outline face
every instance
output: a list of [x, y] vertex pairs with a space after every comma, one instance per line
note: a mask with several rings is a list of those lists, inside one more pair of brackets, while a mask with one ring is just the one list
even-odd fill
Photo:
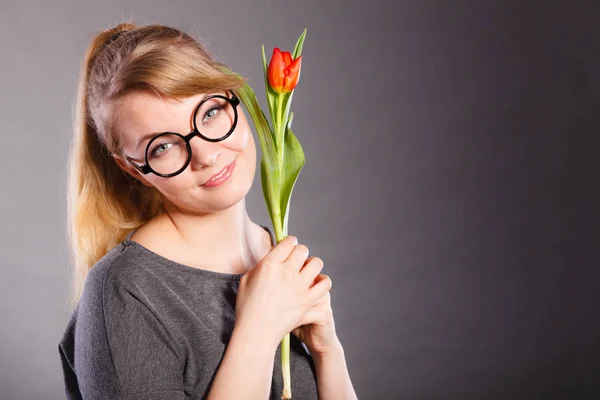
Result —
[[[184, 171], [173, 177], [161, 177], [152, 173], [142, 174], [126, 159], [118, 155], [113, 156], [121, 168], [146, 185], [154, 187], [161, 193], [166, 203], [188, 213], [211, 213], [226, 209], [242, 201], [250, 189], [254, 178], [256, 162], [256, 151], [254, 139], [241, 104], [237, 106], [238, 121], [233, 133], [227, 138], [219, 142], [209, 142], [198, 136], [193, 137], [190, 142], [192, 153], [191, 161]], [[200, 94], [180, 100], [164, 99], [145, 93], [140, 92], [127, 94], [114, 109], [118, 110], [117, 123], [119, 138], [125, 156], [130, 156], [137, 165], [145, 164], [145, 150], [150, 138], [143, 140], [136, 146], [137, 140], [150, 133], [176, 132], [185, 136], [193, 130], [193, 111], [206, 94]], [[235, 160], [235, 167], [230, 177], [218, 186], [211, 187], [203, 186], [211, 177]], [[209, 93], [220, 94], [231, 97], [229, 92]]]

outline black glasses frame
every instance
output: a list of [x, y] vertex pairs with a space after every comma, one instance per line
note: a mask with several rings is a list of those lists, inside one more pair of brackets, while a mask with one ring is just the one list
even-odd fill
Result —
[[[158, 134], [151, 139], [147, 145], [144, 153], [145, 161], [145, 165], [140, 165], [134, 162], [132, 158], [127, 155], [126, 158], [139, 172], [145, 175], [151, 173], [163, 177], [171, 177], [177, 175], [187, 168], [192, 159], [192, 150], [190, 144], [191, 139], [196, 135], [209, 142], [217, 142], [227, 139], [233, 132], [237, 124], [238, 118], [237, 106], [240, 104], [240, 100], [233, 92], [229, 90], [232, 95], [231, 98], [221, 95], [216, 94], [208, 96], [201, 101], [195, 108], [193, 114], [193, 131], [186, 135], [175, 132], [165, 132]], [[168, 174], [161, 174], [150, 167], [148, 160], [148, 151], [154, 141], [167, 134], [179, 136], [185, 142], [188, 154], [188, 157], [182, 168], [175, 172]], [[234, 121], [230, 130], [230, 131], [220, 138], [214, 139], [204, 136], [198, 129], [196, 125], [196, 113], [206, 101], [213, 98], [220, 98], [225, 100], [232, 105], [234, 112]]]

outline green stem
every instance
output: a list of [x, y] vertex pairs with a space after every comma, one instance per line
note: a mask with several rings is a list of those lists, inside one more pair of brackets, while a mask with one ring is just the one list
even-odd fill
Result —
[[278, 155], [279, 167], [279, 171], [281, 171], [283, 163], [284, 153], [284, 143], [285, 121], [283, 121], [283, 105], [284, 95], [283, 93], [279, 93], [277, 98], [276, 113], [277, 111], [276, 120], [277, 150]]
[[291, 383], [290, 360], [290, 332], [284, 336], [284, 337], [281, 343], [282, 348], [281, 351], [281, 359], [283, 379], [283, 388], [282, 399], [291, 399]]
[[[278, 188], [282, 187], [281, 181], [284, 157], [284, 148], [285, 122], [283, 119], [283, 107], [284, 93], [279, 93], [276, 102], [276, 128], [278, 165], [280, 180]], [[291, 382], [290, 359], [290, 332], [283, 337], [281, 344], [281, 361], [283, 381], [284, 386], [283, 388], [282, 399], [291, 399]], [[281, 202], [280, 193], [278, 193], [278, 198], [276, 202], [276, 212], [277, 220], [281, 225], [275, 229], [281, 232], [281, 239], [287, 235], [287, 232], [283, 232], [284, 221], [282, 221], [281, 210]]]

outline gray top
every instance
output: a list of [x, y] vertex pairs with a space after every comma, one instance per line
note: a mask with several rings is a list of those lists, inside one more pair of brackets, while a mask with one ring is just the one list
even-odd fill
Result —
[[[235, 322], [235, 307], [239, 280], [243, 274], [229, 274], [190, 267], [166, 258], [131, 240], [132, 231], [123, 241], [112, 249], [92, 267], [86, 278], [82, 296], [72, 314], [58, 346], [62, 366], [67, 399], [93, 399], [161, 400], [202, 399], [206, 397], [227, 345]], [[294, 400], [317, 399], [316, 374], [313, 360], [306, 346], [295, 336], [290, 334], [290, 359], [292, 396]], [[282, 391], [281, 350], [278, 345], [274, 361], [270, 399], [280, 400]], [[274, 235], [268, 227], [260, 225], [271, 235], [272, 246], [276, 243]]]

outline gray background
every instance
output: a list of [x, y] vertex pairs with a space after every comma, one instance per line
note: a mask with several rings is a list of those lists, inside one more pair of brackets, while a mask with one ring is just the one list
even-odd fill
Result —
[[[354, 384], [360, 399], [484, 399], [585, 398], [600, 395], [600, 340], [598, 228], [599, 224], [598, 135], [600, 124], [600, 5], [598, 1], [531, 2], [515, 1], [251, 1], [33, 1], [0, 4], [0, 103], [1, 165], [0, 392], [0, 399], [64, 399], [57, 344], [68, 318], [64, 308], [70, 271], [65, 238], [65, 184], [73, 102], [81, 59], [93, 33], [133, 15], [138, 24], [159, 23], [176, 26], [207, 42], [211, 52], [249, 79], [264, 105], [260, 47], [291, 49], [303, 28], [308, 28], [300, 83], [293, 104], [295, 130], [308, 160], [292, 196], [290, 231], [326, 262], [324, 272], [333, 277], [332, 308]], [[247, 202], [252, 220], [269, 224], [258, 175]]]

